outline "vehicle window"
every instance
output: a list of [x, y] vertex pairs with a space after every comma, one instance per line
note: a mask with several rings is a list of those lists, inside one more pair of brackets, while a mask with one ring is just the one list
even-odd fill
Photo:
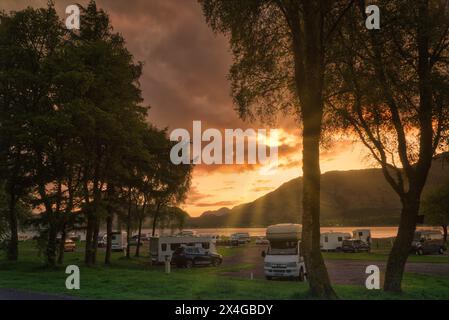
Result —
[[166, 251], [167, 247], [167, 244], [161, 244], [161, 249], [162, 251]]

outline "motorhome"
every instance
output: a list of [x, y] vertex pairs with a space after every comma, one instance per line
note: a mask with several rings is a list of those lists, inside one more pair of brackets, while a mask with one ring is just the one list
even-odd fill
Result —
[[241, 233], [237, 233], [231, 234], [230, 239], [232, 241], [236, 241], [240, 244], [242, 244], [249, 243], [251, 240], [249, 234], [250, 233], [244, 232], [239, 232]]
[[116, 251], [122, 251], [126, 249], [127, 245], [127, 233], [122, 231], [123, 232], [113, 232], [111, 238], [111, 250]]
[[355, 229], [357, 230], [353, 230], [353, 239], [356, 240], [361, 240], [370, 245], [372, 241], [371, 234], [371, 230], [369, 229]]
[[216, 251], [215, 240], [210, 236], [164, 236], [160, 237], [150, 237], [150, 254], [152, 261], [157, 263], [161, 263], [165, 262], [166, 258], [171, 259], [173, 252], [180, 247], [195, 247], [204, 249], [206, 252], [210, 252], [215, 253]]
[[197, 232], [193, 230], [181, 230], [183, 231], [179, 232], [178, 236], [196, 236], [197, 234]]
[[264, 268], [266, 279], [270, 280], [275, 277], [287, 278], [291, 278], [303, 281], [305, 278], [306, 270], [304, 260], [301, 253], [301, 246], [302, 226], [298, 224], [276, 224], [268, 227], [266, 231], [266, 237], [269, 242], [268, 252], [262, 251], [262, 255], [264, 258]]
[[341, 250], [343, 241], [351, 238], [351, 234], [349, 233], [335, 232], [325, 232], [327, 233], [322, 233], [320, 236], [320, 247], [322, 251], [337, 251]]

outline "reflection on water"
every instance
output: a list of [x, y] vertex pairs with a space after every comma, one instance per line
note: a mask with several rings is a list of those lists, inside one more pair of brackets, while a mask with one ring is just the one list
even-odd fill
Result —
[[[199, 235], [216, 235], [229, 237], [231, 234], [239, 232], [247, 232], [251, 236], [266, 236], [266, 228], [201, 228], [199, 229], [184, 229], [187, 230], [193, 230]], [[371, 229], [372, 238], [383, 238], [396, 237], [398, 227], [359, 227], [355, 226], [353, 227], [322, 227], [321, 232], [345, 232], [352, 234], [352, 231], [356, 229]], [[180, 230], [157, 230], [155, 235], [171, 235], [179, 233]], [[21, 233], [27, 238], [31, 238], [37, 236], [37, 232], [29, 231]], [[81, 240], [85, 240], [85, 231], [77, 231], [76, 234], [80, 236]], [[144, 228], [142, 231], [143, 234], [151, 235], [153, 229], [148, 229]], [[441, 230], [434, 227], [425, 227], [419, 226], [417, 230], [430, 229], [434, 229]], [[105, 230], [101, 230], [100, 235], [105, 234]], [[137, 233], [133, 231], [133, 235]]]
[[[370, 229], [373, 238], [382, 238], [395, 237], [397, 233], [397, 227], [358, 227], [322, 227], [320, 232], [328, 232], [332, 231], [337, 232], [347, 232], [352, 234], [353, 229]], [[239, 232], [248, 232], [252, 236], [265, 236], [266, 228], [205, 228], [203, 229], [189, 229], [191, 230], [195, 230], [199, 235], [204, 234], [211, 234], [225, 236], [229, 236], [234, 233]], [[419, 226], [421, 227], [417, 227], [418, 230], [427, 229], [434, 229], [431, 227], [423, 227]]]

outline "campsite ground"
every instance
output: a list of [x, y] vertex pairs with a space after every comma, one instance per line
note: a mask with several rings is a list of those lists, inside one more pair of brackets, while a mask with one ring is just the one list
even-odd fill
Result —
[[[308, 299], [307, 284], [290, 281], [267, 281], [262, 278], [260, 272], [263, 267], [263, 260], [260, 256], [262, 248], [252, 244], [244, 247], [219, 249], [224, 256], [224, 264], [217, 268], [205, 267], [190, 269], [173, 269], [172, 274], [166, 275], [162, 266], [149, 266], [147, 257], [127, 259], [120, 253], [114, 253], [112, 266], [107, 267], [100, 264], [96, 267], [90, 268], [82, 266], [83, 254], [81, 245], [75, 253], [67, 253], [64, 265], [74, 264], [79, 265], [81, 272], [81, 289], [69, 291], [65, 287], [66, 274], [64, 266], [51, 270], [44, 268], [42, 258], [38, 257], [36, 248], [31, 242], [21, 243], [21, 261], [14, 263], [8, 262], [0, 256], [0, 289], [16, 289], [20, 291], [8, 290], [18, 297], [29, 292], [56, 294], [60, 297], [64, 296], [97, 299]], [[426, 256], [408, 265], [404, 281], [404, 294], [386, 294], [381, 291], [369, 291], [363, 287], [364, 271], [367, 263], [377, 263], [382, 270], [384, 263], [384, 253], [374, 252], [369, 260], [364, 254], [348, 254], [344, 256], [327, 252], [325, 256], [331, 278], [335, 284], [338, 295], [344, 299], [449, 299], [449, 256]], [[103, 251], [101, 249], [98, 261], [102, 261]], [[254, 280], [249, 279], [252, 271]]]

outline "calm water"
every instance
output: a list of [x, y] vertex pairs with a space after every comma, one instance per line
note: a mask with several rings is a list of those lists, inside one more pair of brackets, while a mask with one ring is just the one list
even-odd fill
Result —
[[[322, 227], [320, 232], [328, 232], [332, 231], [337, 232], [345, 232], [352, 234], [353, 229], [370, 229], [373, 238], [382, 238], [395, 237], [397, 233], [397, 227]], [[241, 232], [247, 232], [251, 236], [265, 236], [266, 228], [203, 228], [199, 229], [185, 229], [188, 230], [192, 230], [196, 231], [200, 235], [212, 235], [229, 236], [234, 233]], [[423, 229], [435, 229], [430, 227], [417, 227], [418, 230]], [[149, 230], [144, 230], [144, 233], [149, 233], [152, 231], [148, 229]]]
[[[229, 236], [234, 233], [241, 232], [247, 232], [251, 236], [265, 236], [266, 228], [203, 228], [199, 229], [184, 229], [187, 230], [191, 230], [196, 231], [198, 235], [212, 235]], [[358, 227], [322, 227], [320, 232], [328, 232], [332, 231], [337, 232], [343, 232], [352, 234], [353, 229], [370, 229], [373, 238], [382, 238], [395, 237], [397, 233], [397, 227]], [[179, 232], [179, 230], [165, 230], [161, 233], [166, 235], [175, 234]], [[29, 237], [37, 235], [37, 232], [28, 231], [23, 233]], [[439, 230], [441, 229], [430, 227], [418, 227], [417, 230], [428, 229], [435, 229]], [[152, 229], [144, 229], [141, 231], [145, 234], [151, 234]], [[85, 236], [84, 232], [77, 232], [81, 237], [82, 240], [85, 240]], [[104, 234], [106, 230], [102, 230], [99, 234]], [[159, 230], [157, 230], [156, 233], [161, 234]], [[137, 234], [134, 231], [133, 234]]]

